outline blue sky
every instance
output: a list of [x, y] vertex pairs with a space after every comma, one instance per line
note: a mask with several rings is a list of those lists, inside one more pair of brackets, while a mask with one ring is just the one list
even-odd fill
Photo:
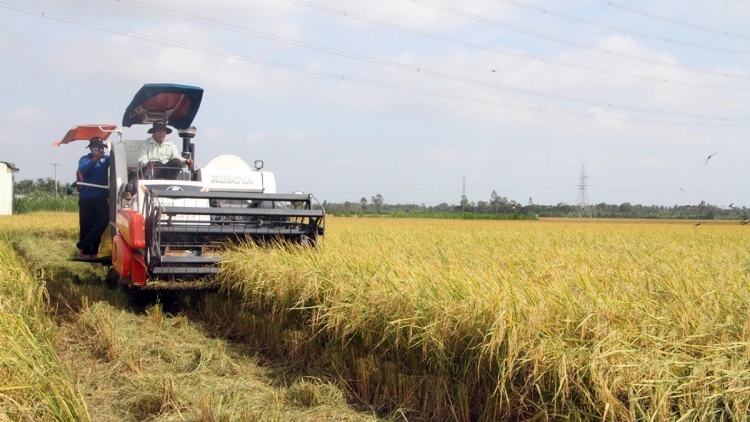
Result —
[[[56, 162], [59, 179], [71, 181], [84, 145], [51, 146], [76, 124], [120, 123], [124, 109], [142, 84], [163, 82], [196, 85], [205, 89], [202, 107], [195, 121], [198, 166], [221, 154], [235, 154], [249, 162], [261, 158], [275, 175], [280, 192], [311, 191], [321, 201], [356, 201], [381, 193], [387, 203], [459, 203], [464, 175], [469, 201], [488, 200], [492, 191], [522, 203], [576, 203], [580, 169], [585, 164], [590, 203], [695, 204], [703, 200], [719, 206], [750, 205], [747, 170], [750, 159], [750, 105], [747, 100], [750, 89], [750, 3], [743, 0], [710, 1], [622, 0], [611, 5], [597, 0], [379, 0], [217, 0], [3, 0], [0, 4], [0, 90], [0, 160], [17, 163], [16, 180], [53, 176]], [[146, 139], [147, 126], [125, 128], [126, 139]]]

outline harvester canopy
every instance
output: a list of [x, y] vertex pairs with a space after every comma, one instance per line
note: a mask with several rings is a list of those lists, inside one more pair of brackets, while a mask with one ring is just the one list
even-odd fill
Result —
[[136, 94], [124, 113], [122, 124], [125, 127], [130, 127], [134, 124], [147, 124], [160, 120], [177, 129], [186, 129], [190, 127], [199, 109], [203, 93], [203, 89], [199, 87], [174, 84], [145, 84]]
[[53, 142], [53, 146], [58, 146], [79, 140], [89, 141], [92, 137], [99, 137], [106, 141], [109, 137], [111, 133], [117, 130], [117, 125], [91, 124], [87, 125], [79, 125], [74, 127], [68, 131], [61, 141]]

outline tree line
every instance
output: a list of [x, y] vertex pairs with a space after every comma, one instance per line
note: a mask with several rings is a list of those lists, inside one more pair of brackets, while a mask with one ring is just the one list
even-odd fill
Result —
[[14, 195], [50, 194], [54, 195], [56, 192], [56, 185], [58, 195], [65, 195], [71, 183], [64, 183], [60, 181], [55, 182], [53, 178], [47, 177], [49, 178], [28, 179], [14, 182]]
[[335, 203], [324, 201], [323, 206], [327, 213], [335, 215], [388, 215], [419, 214], [423, 215], [438, 214], [511, 215], [545, 217], [582, 217], [605, 218], [679, 219], [698, 219], [703, 220], [722, 219], [747, 220], [750, 210], [745, 207], [722, 207], [710, 204], [704, 201], [694, 205], [681, 205], [665, 206], [632, 204], [628, 202], [620, 204], [609, 204], [605, 203], [593, 204], [583, 208], [563, 202], [553, 205], [534, 204], [531, 197], [526, 205], [499, 195], [494, 190], [488, 201], [471, 202], [464, 196], [458, 204], [443, 203], [429, 206], [422, 204], [387, 204], [380, 193], [368, 199], [364, 197], [356, 202]]
[[[546, 205], [534, 204], [531, 197], [526, 205], [499, 195], [493, 190], [488, 201], [471, 202], [463, 195], [458, 204], [443, 203], [429, 206], [422, 204], [387, 204], [384, 197], [379, 193], [369, 199], [362, 197], [359, 201], [338, 203], [324, 201], [323, 206], [327, 213], [335, 215], [425, 215], [470, 214], [479, 216], [504, 215], [508, 216], [565, 217], [624, 218], [662, 219], [700, 219], [704, 220], [723, 219], [748, 220], [750, 210], [745, 207], [721, 207], [704, 202], [693, 205], [682, 205], [664, 206], [632, 204], [628, 202], [617, 204], [598, 203], [584, 208], [562, 202], [555, 205]], [[33, 180], [22, 180], [14, 183], [15, 195], [55, 195], [55, 180], [51, 178]], [[70, 184], [57, 181], [57, 191], [60, 196], [65, 196]]]

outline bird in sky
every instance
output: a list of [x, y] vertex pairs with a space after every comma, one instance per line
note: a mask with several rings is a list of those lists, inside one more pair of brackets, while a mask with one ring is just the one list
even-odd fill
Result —
[[730, 203], [728, 207], [731, 209], [734, 208], [733, 205], [733, 203]]
[[706, 160], [704, 164], [704, 165], [707, 164], [707, 163], [711, 157], [712, 157], [717, 154], [717, 152], [713, 152], [715, 153], [709, 155]]
[[678, 187], [680, 190], [684, 192], [684, 189], [680, 187]]
[[498, 71], [494, 69], [492, 70], [491, 71], [491, 72], [495, 72]]

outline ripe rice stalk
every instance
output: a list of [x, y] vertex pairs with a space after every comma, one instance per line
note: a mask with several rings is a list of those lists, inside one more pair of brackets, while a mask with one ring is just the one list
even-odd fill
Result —
[[26, 268], [17, 259], [9, 243], [0, 241], [0, 392], [0, 407], [11, 420], [57, 420], [62, 421], [90, 419], [86, 405], [76, 386], [57, 356], [53, 347], [55, 324], [44, 313], [46, 292], [41, 282], [34, 279]]
[[246, 245], [227, 254], [222, 282], [237, 300], [237, 312], [262, 316], [267, 341], [284, 354], [284, 329], [295, 329], [294, 356], [325, 365], [320, 356], [339, 355], [336, 368], [342, 381], [375, 406], [391, 410], [409, 408], [426, 420], [438, 416], [456, 420], [492, 420], [500, 418], [590, 418], [670, 420], [720, 414], [742, 417], [749, 409], [744, 393], [750, 386], [750, 372], [742, 367], [750, 353], [747, 316], [750, 300], [747, 276], [750, 259], [750, 237], [740, 225], [706, 224], [696, 231], [692, 224], [620, 223], [600, 221], [528, 222], [332, 219], [325, 243], [319, 249], [263, 248]]

